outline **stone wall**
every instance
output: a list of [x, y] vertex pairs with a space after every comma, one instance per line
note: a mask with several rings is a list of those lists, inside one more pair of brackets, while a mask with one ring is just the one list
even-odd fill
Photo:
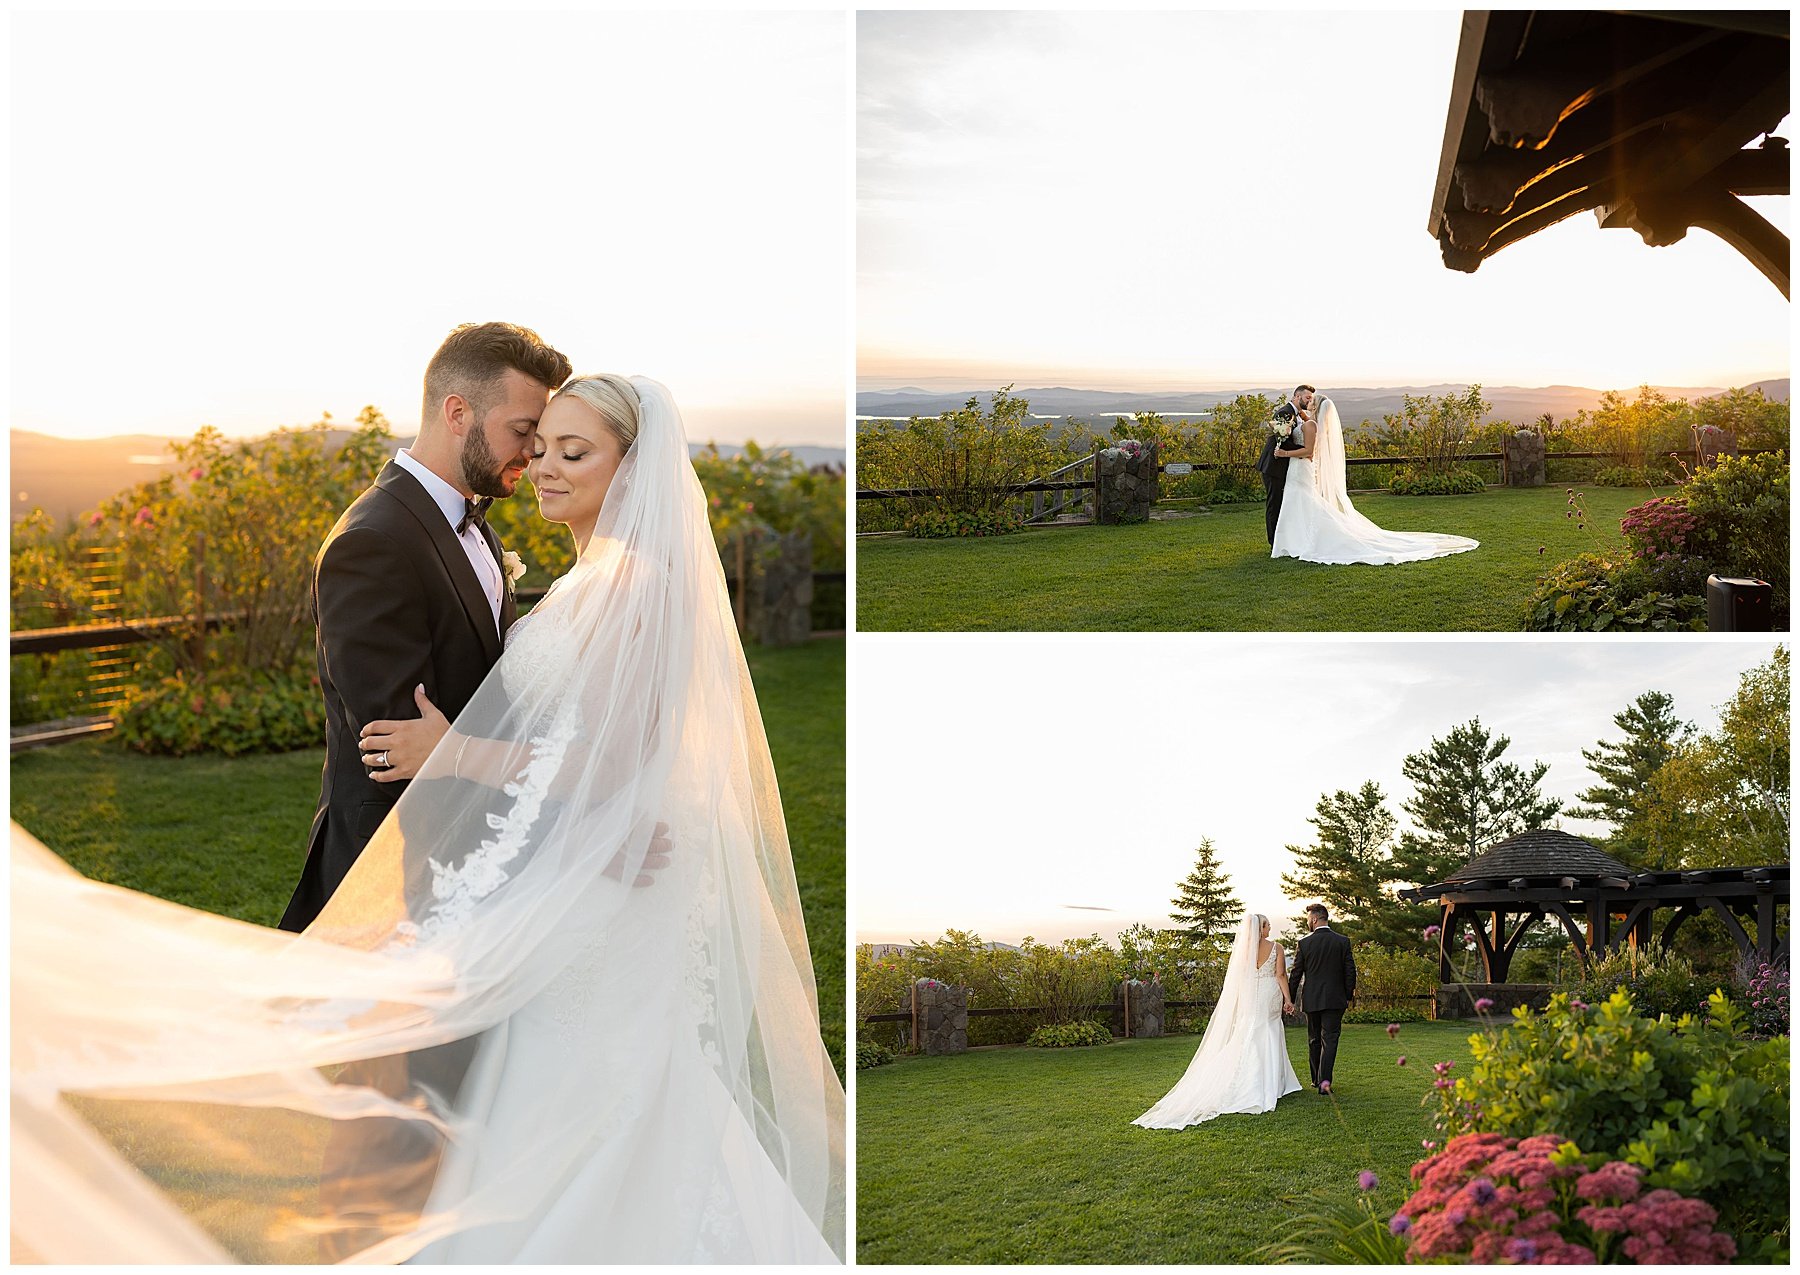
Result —
[[1437, 990], [1435, 1016], [1439, 1019], [1478, 1018], [1475, 1006], [1476, 999], [1487, 998], [1495, 1003], [1485, 1012], [1489, 1019], [1507, 1020], [1516, 1006], [1526, 1005], [1535, 1010], [1545, 1008], [1553, 990], [1549, 985], [1504, 983], [1491, 984], [1477, 983], [1454, 983], [1440, 985]]
[[811, 610], [813, 597], [812, 552], [810, 533], [803, 531], [786, 534], [765, 533], [751, 542], [748, 550], [749, 576], [745, 615], [748, 635], [765, 646], [797, 645], [809, 641], [812, 628]]
[[[1165, 1033], [1165, 990], [1161, 982], [1144, 982], [1134, 979], [1120, 984], [1115, 990], [1113, 1001], [1112, 1028], [1114, 1035], [1134, 1037], [1162, 1037]], [[1127, 1031], [1127, 992], [1129, 992], [1129, 1031]]]
[[[915, 1050], [928, 1055], [941, 1055], [965, 1052], [968, 1048], [968, 988], [953, 986], [928, 979], [919, 979], [909, 995], [916, 999], [918, 1032], [913, 1043]], [[902, 1012], [911, 1012], [915, 1006], [910, 999], [900, 1007]]]
[[1110, 446], [1097, 454], [1098, 507], [1094, 513], [1100, 524], [1147, 522], [1151, 508], [1159, 497], [1160, 477], [1158, 470], [1159, 450], [1147, 445], [1134, 456], [1124, 449]]
[[1737, 438], [1734, 431], [1715, 426], [1692, 426], [1691, 432], [1699, 466], [1715, 464], [1721, 456], [1736, 456], [1740, 453]]
[[1520, 430], [1502, 437], [1502, 445], [1508, 487], [1540, 487], [1546, 484], [1546, 441], [1543, 435], [1533, 430]]

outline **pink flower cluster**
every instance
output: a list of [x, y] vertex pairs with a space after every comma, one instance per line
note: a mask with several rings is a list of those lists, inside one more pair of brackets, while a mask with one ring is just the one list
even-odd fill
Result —
[[1544, 1134], [1518, 1140], [1495, 1133], [1468, 1133], [1457, 1137], [1411, 1168], [1416, 1188], [1390, 1223], [1390, 1233], [1407, 1236], [1409, 1263], [1457, 1256], [1476, 1263], [1595, 1264], [1616, 1249], [1635, 1263], [1708, 1263], [1729, 1260], [1737, 1252], [1731, 1237], [1712, 1228], [1717, 1214], [1708, 1204], [1665, 1189], [1640, 1196], [1642, 1169], [1622, 1161], [1609, 1161], [1587, 1172], [1572, 1146], [1556, 1135]]

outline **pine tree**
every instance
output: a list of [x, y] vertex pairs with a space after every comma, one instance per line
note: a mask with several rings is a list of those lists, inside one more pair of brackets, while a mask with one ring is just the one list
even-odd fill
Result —
[[1203, 939], [1227, 933], [1244, 914], [1244, 906], [1233, 894], [1229, 885], [1229, 876], [1221, 869], [1214, 844], [1206, 837], [1197, 848], [1194, 868], [1178, 886], [1176, 897], [1171, 902], [1171, 916], [1192, 938]]
[[1367, 781], [1354, 793], [1344, 790], [1321, 796], [1309, 821], [1318, 830], [1315, 845], [1287, 847], [1296, 867], [1280, 879], [1289, 898], [1323, 902], [1330, 908], [1333, 926], [1356, 940], [1394, 945], [1409, 944], [1428, 920], [1422, 918], [1430, 910], [1400, 903], [1386, 887], [1396, 879], [1392, 840], [1398, 823], [1379, 785]]
[[1401, 836], [1395, 857], [1397, 879], [1422, 884], [1442, 881], [1476, 855], [1517, 832], [1540, 827], [1560, 812], [1561, 802], [1544, 797], [1539, 788], [1549, 764], [1540, 762], [1527, 769], [1501, 759], [1510, 744], [1509, 736], [1493, 736], [1476, 717], [1404, 759], [1403, 774], [1415, 787], [1414, 797], [1402, 807], [1415, 826]]
[[1614, 724], [1626, 733], [1619, 742], [1600, 740], [1594, 749], [1581, 752], [1600, 782], [1581, 793], [1578, 800], [1586, 804], [1568, 811], [1575, 817], [1601, 820], [1614, 826], [1606, 848], [1628, 864], [1659, 869], [1678, 865], [1681, 847], [1662, 843], [1647, 816], [1655, 777], [1690, 739], [1693, 727], [1674, 716], [1672, 696], [1653, 690], [1639, 695], [1633, 703], [1613, 717]]

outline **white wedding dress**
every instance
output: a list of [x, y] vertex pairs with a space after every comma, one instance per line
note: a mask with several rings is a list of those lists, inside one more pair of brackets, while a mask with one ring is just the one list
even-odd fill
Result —
[[[81, 878], [14, 824], [12, 840], [12, 1235], [15, 1258], [54, 1263], [839, 1263], [845, 1254], [844, 1091], [820, 1040], [817, 994], [773, 767], [680, 417], [663, 386], [637, 377], [641, 420], [582, 557], [513, 632], [499, 664], [426, 762], [315, 922], [300, 936], [229, 920]], [[667, 867], [641, 872], [657, 824], [673, 844]]]
[[1279, 947], [1273, 943], [1261, 964], [1254, 959], [1264, 918], [1251, 913], [1240, 926], [1217, 1005], [1189, 1067], [1173, 1088], [1133, 1123], [1150, 1129], [1181, 1129], [1229, 1113], [1257, 1114], [1274, 1110], [1280, 1098], [1302, 1089], [1289, 1058], [1281, 1013], [1284, 992], [1276, 975]]
[[1367, 564], [1382, 565], [1418, 561], [1473, 550], [1480, 544], [1474, 539], [1449, 534], [1396, 532], [1382, 529], [1354, 508], [1348, 494], [1346, 459], [1339, 414], [1329, 397], [1317, 399], [1315, 457], [1290, 459], [1271, 554], [1273, 558], [1288, 557], [1330, 565]]

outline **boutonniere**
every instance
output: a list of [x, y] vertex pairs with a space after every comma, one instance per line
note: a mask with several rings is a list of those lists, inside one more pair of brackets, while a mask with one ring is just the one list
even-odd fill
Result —
[[506, 577], [507, 587], [511, 590], [516, 584], [527, 572], [527, 568], [522, 559], [517, 553], [511, 550], [505, 550], [502, 555], [501, 563]]

